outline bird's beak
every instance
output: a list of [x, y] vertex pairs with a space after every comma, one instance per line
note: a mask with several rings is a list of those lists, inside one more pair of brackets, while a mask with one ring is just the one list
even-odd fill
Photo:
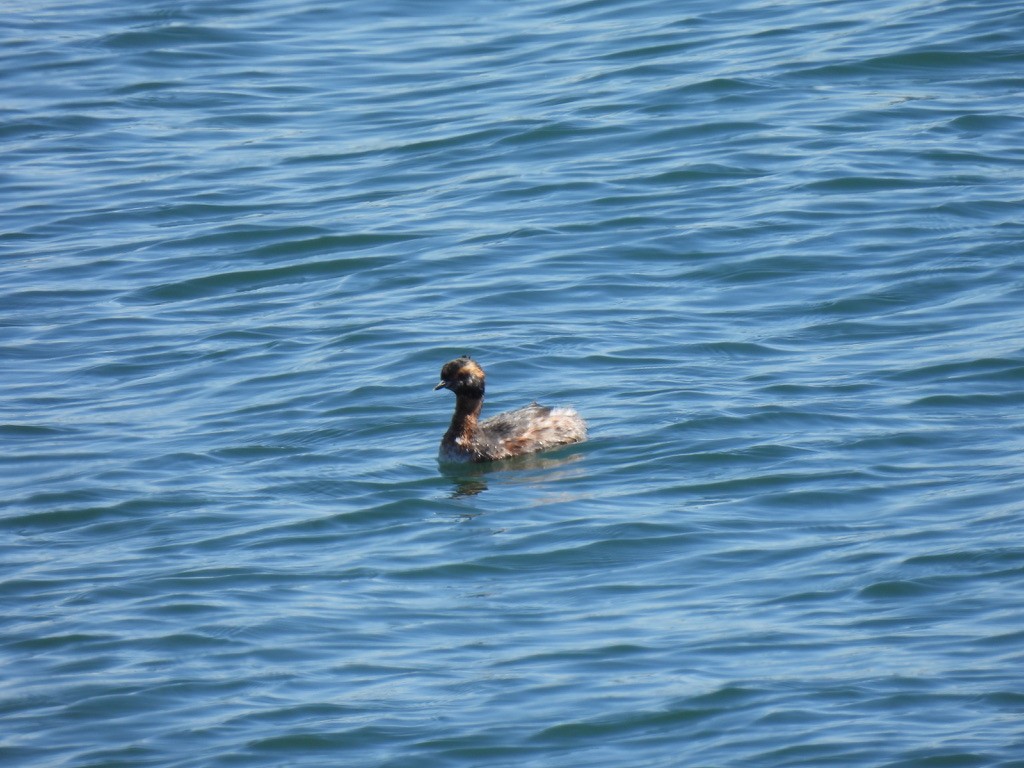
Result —
[[442, 380], [432, 389], [436, 391], [447, 386], [447, 382], [443, 380]]

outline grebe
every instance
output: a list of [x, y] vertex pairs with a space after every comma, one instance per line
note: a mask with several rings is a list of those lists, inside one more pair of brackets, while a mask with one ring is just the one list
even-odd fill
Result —
[[541, 406], [535, 402], [525, 407], [478, 421], [484, 399], [485, 377], [483, 369], [466, 355], [446, 363], [441, 370], [441, 380], [434, 389], [447, 388], [456, 394], [455, 410], [451, 423], [440, 444], [439, 457], [442, 461], [457, 462], [483, 462], [504, 459], [583, 441], [587, 432], [586, 423], [573, 408]]

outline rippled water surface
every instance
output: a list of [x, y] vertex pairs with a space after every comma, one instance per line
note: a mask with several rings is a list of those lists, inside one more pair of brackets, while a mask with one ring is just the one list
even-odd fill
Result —
[[[6, 766], [89, 766], [1024, 766], [1024, 11], [1017, 2], [687, 2], [610, 0], [537, 2], [41, 2], [6, 5], [0, 40], [0, 357], [0, 665], [0, 757]], [[467, 468], [437, 465], [436, 449], [453, 407], [450, 392], [432, 392], [442, 362], [469, 352], [487, 368], [489, 412], [536, 400], [574, 405], [590, 420], [591, 441], [530, 460]]]

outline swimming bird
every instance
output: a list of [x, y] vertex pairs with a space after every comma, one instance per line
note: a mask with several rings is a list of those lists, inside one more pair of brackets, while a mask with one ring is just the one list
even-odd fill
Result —
[[488, 462], [541, 451], [558, 446], [580, 442], [586, 439], [587, 425], [574, 409], [566, 407], [548, 407], [534, 403], [479, 421], [485, 390], [485, 375], [481, 366], [466, 355], [447, 362], [441, 369], [440, 382], [434, 387], [435, 391], [442, 388], [450, 389], [456, 396], [455, 408], [451, 423], [440, 444], [439, 459], [448, 462]]

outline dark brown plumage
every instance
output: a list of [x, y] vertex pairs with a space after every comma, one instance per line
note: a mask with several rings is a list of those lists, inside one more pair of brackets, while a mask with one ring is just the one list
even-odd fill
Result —
[[464, 356], [446, 363], [441, 369], [441, 381], [434, 389], [448, 388], [456, 395], [455, 409], [451, 423], [441, 442], [439, 456], [442, 461], [461, 462], [486, 462], [514, 457], [586, 440], [587, 425], [573, 408], [543, 406], [536, 403], [480, 421], [485, 389], [485, 375], [483, 369], [474, 361]]

